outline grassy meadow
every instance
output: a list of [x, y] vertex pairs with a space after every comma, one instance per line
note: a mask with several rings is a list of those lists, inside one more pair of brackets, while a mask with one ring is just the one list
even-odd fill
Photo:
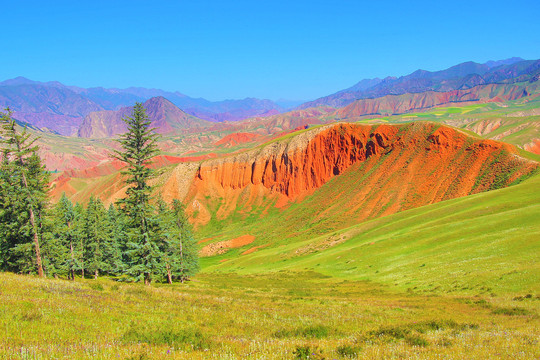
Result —
[[540, 298], [535, 294], [508, 296], [425, 295], [399, 291], [392, 287], [368, 281], [340, 280], [309, 271], [302, 272], [281, 271], [272, 273], [252, 275], [222, 274], [201, 274], [187, 284], [146, 286], [137, 284], [123, 284], [107, 280], [80, 280], [72, 282], [0, 273], [0, 357], [10, 359], [247, 359], [445, 358], [531, 359], [540, 356], [538, 317]]

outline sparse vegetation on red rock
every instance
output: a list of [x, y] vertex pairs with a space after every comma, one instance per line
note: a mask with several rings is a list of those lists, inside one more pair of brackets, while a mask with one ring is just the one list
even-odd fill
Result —
[[455, 129], [430, 123], [413, 123], [400, 126], [382, 125], [378, 126], [342, 124], [325, 127], [293, 137], [290, 141], [276, 142], [257, 150], [227, 158], [214, 159], [201, 164], [185, 201], [198, 203], [198, 213], [205, 212], [209, 200], [216, 206], [216, 201], [221, 204], [217, 216], [224, 219], [239, 207], [259, 206], [265, 198], [275, 198], [279, 207], [315, 191], [335, 176], [347, 173], [355, 188], [335, 189], [335, 198], [328, 199], [328, 207], [332, 206], [338, 197], [347, 196], [350, 213], [357, 221], [375, 216], [388, 214], [440, 201], [506, 186], [537, 168], [537, 163], [518, 157], [515, 148], [507, 144], [471, 137]]

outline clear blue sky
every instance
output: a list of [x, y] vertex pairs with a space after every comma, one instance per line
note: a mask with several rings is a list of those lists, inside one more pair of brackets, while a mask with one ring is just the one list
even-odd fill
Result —
[[348, 0], [196, 1], [169, 0], [155, 1], [121, 0], [18, 1], [3, 1], [0, 37], [2, 49], [0, 60], [0, 80], [21, 76], [42, 81], [57, 80], [68, 85], [116, 87], [142, 86], [178, 91], [193, 97], [203, 97], [213, 100], [250, 97], [277, 99], [309, 100], [346, 88], [365, 78], [405, 75], [417, 69], [438, 70], [469, 60], [481, 62], [518, 56], [528, 59], [540, 59], [540, 33], [537, 16], [540, 12], [540, 1], [361, 1]]

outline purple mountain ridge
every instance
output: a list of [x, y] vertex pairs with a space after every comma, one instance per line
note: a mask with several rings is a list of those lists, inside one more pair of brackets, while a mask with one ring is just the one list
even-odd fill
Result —
[[115, 110], [131, 106], [136, 102], [142, 102], [155, 97], [164, 97], [187, 113], [202, 119], [213, 121], [236, 121], [255, 116], [262, 116], [280, 113], [284, 109], [272, 101], [252, 98], [247, 98], [239, 100], [209, 101], [202, 98], [192, 98], [179, 92], [169, 92], [158, 89], [150, 89], [133, 87], [125, 89], [109, 89], [98, 87], [85, 89], [80, 87], [64, 85], [57, 81], [45, 82], [35, 81], [22, 77], [18, 77], [0, 82], [0, 107], [4, 108], [8, 107], [14, 111], [14, 117], [30, 124], [45, 128], [63, 135], [76, 135], [85, 117], [92, 112], [100, 111]]
[[447, 69], [433, 72], [420, 69], [408, 75], [400, 77], [388, 77], [382, 80], [378, 79], [364, 79], [352, 87], [324, 97], [299, 105], [298, 110], [316, 106], [332, 106], [338, 108], [348, 105], [356, 100], [376, 98], [388, 95], [400, 95], [408, 93], [419, 93], [429, 91], [445, 92], [453, 90], [461, 90], [484, 84], [511, 83], [530, 80], [537, 76], [540, 60], [525, 60], [516, 57], [504, 60], [493, 61], [483, 64], [472, 62], [465, 62], [451, 67]]

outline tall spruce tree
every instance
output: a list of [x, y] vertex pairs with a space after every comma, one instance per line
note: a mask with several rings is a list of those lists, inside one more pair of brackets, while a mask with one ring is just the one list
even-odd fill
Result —
[[133, 109], [132, 116], [123, 119], [128, 128], [127, 132], [119, 137], [118, 141], [122, 147], [122, 151], [116, 151], [116, 158], [127, 163], [127, 170], [122, 173], [128, 177], [126, 181], [129, 186], [126, 192], [126, 197], [119, 201], [119, 205], [126, 215], [129, 230], [127, 234], [128, 238], [127, 245], [130, 264], [129, 272], [138, 279], [144, 280], [145, 284], [149, 285], [155, 275], [160, 273], [162, 268], [161, 253], [157, 237], [154, 210], [150, 204], [151, 194], [151, 188], [148, 183], [155, 173], [149, 166], [152, 157], [158, 154], [156, 142], [158, 136], [150, 127], [151, 123], [142, 104], [137, 102]]
[[67, 197], [64, 192], [59, 201], [52, 210], [52, 219], [53, 225], [52, 236], [54, 240], [51, 241], [53, 245], [62, 248], [56, 251], [62, 255], [62, 259], [57, 259], [57, 261], [61, 260], [62, 265], [67, 275], [68, 279], [74, 280], [75, 276], [75, 271], [79, 268], [78, 264], [79, 254], [82, 249], [79, 248], [81, 232], [82, 229], [77, 225], [77, 214], [72, 203]]
[[167, 205], [161, 198], [158, 202], [158, 214], [161, 244], [163, 253], [163, 262], [165, 266], [166, 276], [168, 283], [172, 285], [173, 277], [183, 282], [198, 271], [199, 267], [197, 250], [191, 227], [184, 212], [184, 206], [179, 200], [174, 200], [172, 206]]
[[75, 259], [74, 264], [74, 270], [80, 270], [82, 279], [86, 278], [85, 277], [85, 257], [86, 239], [84, 235], [85, 219], [85, 210], [81, 203], [77, 203], [73, 206], [74, 218], [74, 228], [76, 232], [76, 240], [74, 246], [74, 255]]
[[111, 240], [108, 235], [108, 222], [107, 211], [100, 199], [91, 195], [86, 209], [85, 216], [84, 234], [85, 238], [87, 266], [88, 270], [94, 272], [94, 277], [96, 280], [101, 272], [109, 272], [112, 270], [109, 262], [108, 262], [111, 245]]
[[[41, 225], [47, 202], [47, 191], [48, 175], [37, 154], [38, 146], [34, 144], [37, 139], [32, 137], [25, 127], [21, 132], [10, 110], [6, 108], [6, 112], [0, 112], [0, 133], [2, 148], [1, 175], [2, 181], [0, 199], [4, 208], [0, 216], [7, 217], [8, 223], [6, 236], [10, 239], [9, 250], [11, 255], [10, 266], [22, 272], [28, 271], [29, 262], [33, 263], [39, 276], [45, 276], [41, 253], [40, 241], [42, 232]], [[32, 247], [34, 255], [30, 257], [29, 252]]]
[[108, 238], [110, 242], [107, 259], [110, 269], [110, 275], [120, 275], [126, 270], [122, 255], [125, 248], [125, 227], [123, 214], [117, 210], [113, 203], [111, 204], [107, 211], [107, 226], [106, 230]]

